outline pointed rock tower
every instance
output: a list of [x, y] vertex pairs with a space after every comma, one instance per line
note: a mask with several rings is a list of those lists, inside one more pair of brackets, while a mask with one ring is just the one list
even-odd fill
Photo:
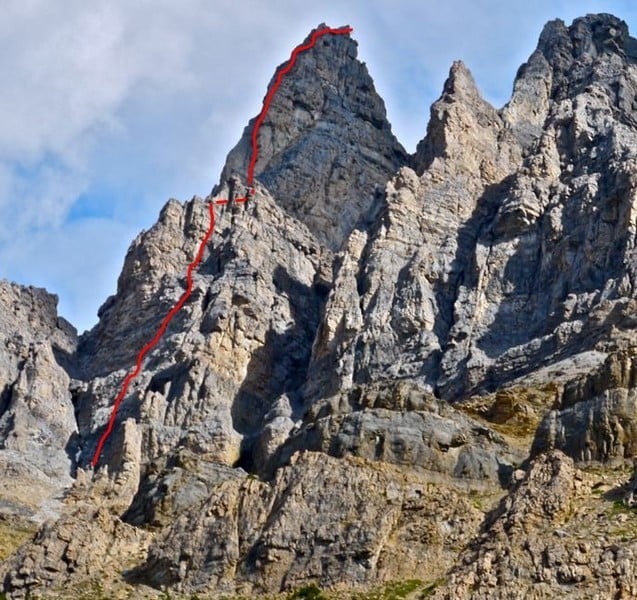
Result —
[[[383, 101], [378, 95], [365, 65], [357, 60], [357, 43], [347, 35], [322, 36], [313, 48], [300, 54], [291, 72], [284, 79], [273, 100], [259, 134], [259, 155], [255, 172], [257, 180], [264, 185], [283, 208], [306, 225], [318, 241], [336, 250], [361, 218], [365, 217], [383, 191], [386, 181], [400, 167], [408, 163], [408, 156], [392, 133]], [[250, 139], [255, 119], [245, 128], [242, 138], [229, 155], [221, 177], [223, 183], [233, 174], [244, 176], [251, 156]]]

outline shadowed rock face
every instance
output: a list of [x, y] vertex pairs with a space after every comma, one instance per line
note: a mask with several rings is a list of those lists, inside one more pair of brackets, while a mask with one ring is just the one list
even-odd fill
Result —
[[[231, 201], [243, 194], [253, 121], [229, 155], [219, 184], [210, 198], [168, 202], [155, 225], [132, 242], [114, 295], [100, 309], [100, 324], [80, 338], [55, 313], [55, 299], [43, 291], [0, 284], [0, 466], [19, 483], [0, 497], [0, 515], [24, 513], [36, 519], [53, 514], [47, 502], [65, 490], [64, 514], [0, 567], [4, 589], [16, 597], [84, 585], [97, 568], [114, 588], [139, 594], [164, 585], [182, 594], [271, 593], [317, 582], [328, 587], [363, 587], [416, 576], [430, 583], [448, 575], [438, 598], [516, 597], [503, 582], [513, 582], [517, 596], [635, 597], [634, 544], [620, 540], [633, 521], [614, 522], [606, 504], [619, 496], [619, 488], [592, 495], [601, 480], [577, 467], [620, 468], [637, 454], [635, 375], [637, 192], [637, 44], [622, 21], [609, 15], [588, 15], [568, 26], [557, 20], [544, 27], [536, 50], [518, 72], [509, 104], [498, 110], [483, 100], [466, 65], [454, 62], [416, 154], [409, 158], [393, 136], [382, 104], [349, 36], [326, 36], [300, 59], [279, 90], [261, 130], [254, 197], [248, 204]], [[97, 473], [86, 470], [125, 374], [184, 289], [184, 273], [209, 225], [208, 202], [220, 197], [232, 200], [216, 210], [216, 230], [194, 279], [193, 294], [152, 351], [123, 403]], [[29, 484], [36, 492], [30, 505], [23, 492]], [[625, 491], [634, 503], [634, 481]]]
[[[408, 163], [409, 157], [393, 135], [386, 117], [384, 102], [377, 94], [366, 66], [357, 60], [357, 43], [347, 35], [327, 35], [320, 37], [313, 48], [300, 54], [292, 71], [282, 81], [259, 132], [259, 154], [255, 172], [257, 180], [267, 187], [281, 207], [307, 226], [318, 241], [336, 251], [358, 222], [370, 217], [379, 201], [386, 182], [399, 167]], [[229, 155], [221, 176], [221, 182], [233, 174], [245, 177], [251, 153], [252, 120], [245, 129], [242, 138]]]

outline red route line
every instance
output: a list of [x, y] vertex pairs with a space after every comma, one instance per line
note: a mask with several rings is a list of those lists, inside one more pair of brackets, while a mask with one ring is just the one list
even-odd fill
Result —
[[119, 407], [128, 390], [131, 382], [138, 375], [141, 370], [142, 362], [146, 354], [157, 344], [171, 321], [175, 315], [182, 307], [191, 295], [193, 283], [192, 278], [192, 273], [197, 267], [202, 259], [205, 248], [214, 230], [215, 220], [215, 216], [213, 204], [209, 202], [210, 225], [201, 242], [195, 259], [188, 265], [186, 277], [187, 281], [186, 289], [178, 301], [163, 320], [158, 330], [152, 340], [145, 345], [138, 354], [135, 369], [125, 378], [120, 391], [115, 400], [107, 427], [100, 438], [91, 463], [94, 468], [98, 461], [104, 445], [111, 433], [114, 425]]
[[[92, 468], [96, 467], [105, 444], [112, 433], [120, 405], [127, 393], [131, 383], [139, 374], [142, 368], [142, 363], [146, 355], [160, 340], [169, 324], [190, 297], [193, 285], [192, 274], [201, 262], [205, 248], [214, 231], [215, 221], [214, 205], [225, 205], [229, 203], [230, 199], [219, 199], [209, 202], [210, 225], [200, 244], [195, 259], [188, 265], [186, 274], [187, 284], [186, 289], [177, 302], [163, 320], [153, 339], [145, 345], [138, 354], [134, 370], [127, 375], [114, 402], [109, 420], [106, 428], [99, 440], [91, 462]], [[314, 31], [309, 41], [295, 48], [286, 64], [278, 70], [275, 81], [268, 91], [264, 100], [262, 109], [256, 119], [251, 136], [251, 147], [252, 151], [247, 173], [247, 182], [250, 189], [246, 196], [235, 198], [234, 203], [246, 203], [254, 192], [252, 186], [254, 179], [254, 172], [259, 153], [258, 142], [258, 132], [265, 119], [274, 96], [281, 84], [284, 76], [288, 74], [295, 64], [299, 54], [314, 47], [319, 37], [327, 34], [340, 35], [347, 34], [353, 31], [352, 27], [332, 28], [327, 27]]]
[[292, 69], [296, 62], [299, 53], [311, 49], [316, 43], [317, 39], [321, 36], [328, 34], [340, 35], [350, 33], [354, 30], [350, 27], [334, 28], [327, 27], [322, 29], [314, 31], [309, 41], [305, 44], [297, 46], [293, 51], [287, 64], [280, 68], [277, 74], [275, 82], [268, 91], [264, 101], [262, 109], [257, 118], [252, 133], [251, 141], [252, 143], [252, 153], [247, 173], [247, 180], [248, 186], [252, 185], [254, 177], [254, 172], [258, 156], [258, 147], [257, 138], [259, 130], [264, 121], [274, 96], [281, 84], [284, 76]]

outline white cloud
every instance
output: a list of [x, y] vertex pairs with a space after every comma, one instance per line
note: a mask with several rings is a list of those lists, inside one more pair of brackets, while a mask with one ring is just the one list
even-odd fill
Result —
[[[68, 211], [85, 186], [85, 179], [79, 171], [68, 169], [60, 165], [39, 165], [36, 171], [23, 174], [0, 164], [0, 179], [5, 181], [0, 184], [0, 188], [4, 188], [0, 201], [0, 209], [2, 216], [0, 223], [0, 246], [14, 244], [18, 235], [42, 229], [59, 228], [63, 223]], [[34, 172], [38, 175], [33, 177]]]
[[103, 127], [119, 126], [117, 112], [125, 100], [141, 85], [170, 85], [174, 89], [184, 84], [188, 77], [186, 59], [190, 50], [190, 41], [186, 31], [174, 30], [165, 11], [155, 11], [149, 2], [140, 3], [146, 11], [128, 9], [125, 2], [103, 3], [99, 4], [74, 1], [54, 3], [43, 0], [24, 2], [11, 2], [0, 23], [0, 71], [3, 75], [3, 89], [0, 95], [0, 113], [9, 116], [0, 123], [0, 157], [26, 161], [39, 160], [43, 153], [52, 153], [72, 163], [80, 161], [85, 150], [83, 136], [99, 134]]

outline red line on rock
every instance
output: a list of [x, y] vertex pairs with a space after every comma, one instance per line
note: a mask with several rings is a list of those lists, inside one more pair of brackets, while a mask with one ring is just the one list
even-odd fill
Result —
[[247, 177], [247, 182], [250, 187], [254, 179], [254, 172], [258, 156], [258, 146], [257, 139], [259, 130], [264, 121], [271, 104], [273, 97], [280, 86], [284, 76], [290, 71], [296, 62], [297, 58], [300, 53], [310, 49], [315, 45], [319, 37], [328, 34], [341, 35], [350, 33], [354, 30], [350, 27], [346, 27], [334, 29], [327, 27], [322, 29], [314, 31], [309, 41], [305, 44], [297, 46], [293, 51], [290, 58], [286, 64], [279, 69], [274, 83], [268, 91], [265, 98], [262, 109], [257, 117], [252, 132], [251, 140], [252, 146], [252, 153], [248, 168]]
[[[153, 339], [145, 345], [138, 354], [134, 370], [127, 375], [114, 402], [109, 420], [106, 429], [100, 437], [91, 462], [92, 468], [96, 467], [105, 444], [112, 433], [120, 405], [127, 393], [131, 383], [140, 373], [145, 356], [158, 343], [172, 319], [188, 300], [192, 292], [192, 274], [201, 262], [205, 248], [214, 231], [215, 221], [214, 204], [225, 205], [229, 203], [229, 199], [219, 199], [209, 202], [210, 225], [199, 246], [196, 257], [188, 266], [186, 275], [187, 283], [186, 290], [163, 320]], [[278, 70], [275, 81], [266, 94], [262, 109], [256, 119], [251, 135], [252, 153], [247, 172], [247, 181], [250, 188], [247, 195], [243, 197], [235, 198], [234, 203], [246, 203], [254, 192], [253, 184], [255, 167], [258, 156], [258, 145], [257, 140], [259, 130], [264, 121], [274, 96], [280, 86], [284, 76], [293, 68], [299, 54], [314, 47], [319, 37], [327, 34], [340, 35], [350, 33], [354, 30], [350, 27], [344, 27], [335, 29], [328, 27], [314, 31], [309, 42], [298, 46], [294, 49], [288, 62]]]
[[209, 203], [210, 224], [200, 244], [196, 257], [188, 266], [186, 275], [187, 283], [186, 290], [163, 320], [153, 339], [144, 346], [138, 354], [135, 368], [125, 379], [115, 400], [107, 427], [100, 438], [91, 463], [94, 468], [97, 464], [103, 447], [112, 432], [119, 407], [128, 390], [131, 382], [139, 374], [145, 356], [159, 341], [172, 319], [185, 303], [191, 295], [193, 286], [192, 273], [201, 262], [206, 245], [214, 230], [215, 216], [213, 204]]

